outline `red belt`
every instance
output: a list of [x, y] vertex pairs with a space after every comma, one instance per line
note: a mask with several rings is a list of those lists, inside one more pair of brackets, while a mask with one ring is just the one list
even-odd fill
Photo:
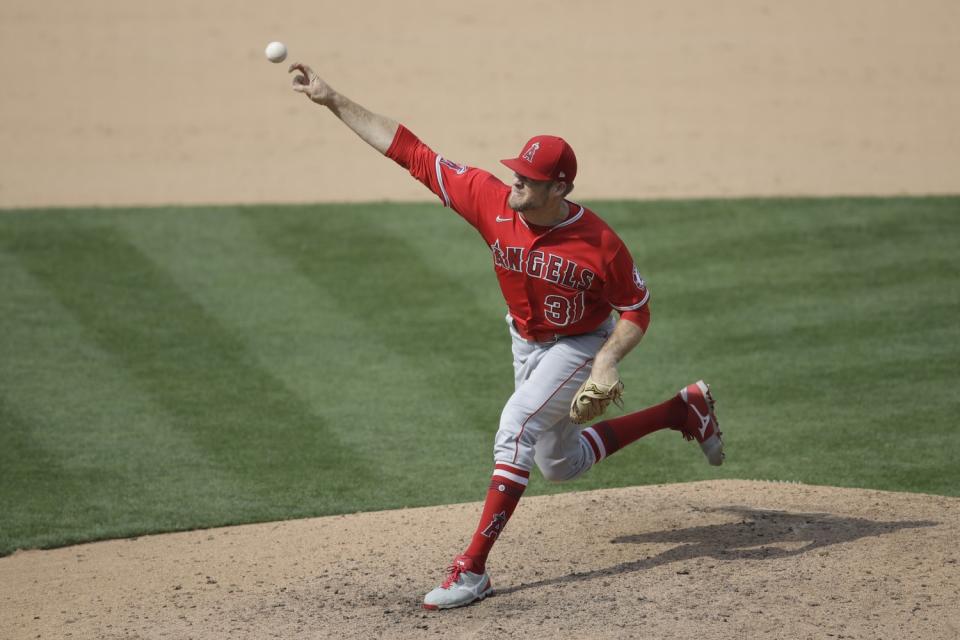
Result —
[[564, 336], [554, 333], [545, 333], [529, 332], [520, 327], [515, 321], [512, 321], [513, 326], [519, 335], [526, 340], [536, 342], [554, 342]]

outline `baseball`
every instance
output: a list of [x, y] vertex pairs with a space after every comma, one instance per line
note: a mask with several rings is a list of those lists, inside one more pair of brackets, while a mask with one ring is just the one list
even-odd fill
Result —
[[287, 56], [287, 47], [281, 42], [274, 41], [268, 44], [265, 50], [266, 57], [273, 63], [279, 63], [284, 61]]

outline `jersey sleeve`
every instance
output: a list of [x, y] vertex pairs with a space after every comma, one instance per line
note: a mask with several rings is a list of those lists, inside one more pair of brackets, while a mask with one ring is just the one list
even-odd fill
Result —
[[651, 316], [649, 302], [636, 310], [624, 311], [620, 313], [620, 317], [631, 322], [636, 325], [646, 334], [650, 323]]
[[641, 275], [632, 258], [629, 251], [621, 241], [618, 245], [612, 260], [608, 263], [606, 276], [604, 282], [604, 292], [606, 299], [613, 308], [622, 313], [638, 311], [648, 303], [650, 296], [645, 280]]
[[453, 209], [474, 227], [479, 229], [481, 212], [496, 206], [498, 201], [503, 199], [508, 188], [498, 179], [486, 171], [457, 164], [440, 156], [401, 124], [386, 155], [408, 170], [410, 174], [439, 197], [445, 206]]

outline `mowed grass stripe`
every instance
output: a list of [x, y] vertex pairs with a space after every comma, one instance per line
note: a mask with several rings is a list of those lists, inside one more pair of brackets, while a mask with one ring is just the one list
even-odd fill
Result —
[[[229, 496], [239, 519], [284, 517], [289, 515], [340, 511], [369, 493], [370, 485], [363, 481], [363, 469], [356, 469], [353, 478], [343, 476], [339, 469], [351, 455], [326, 428], [323, 419], [309, 411], [302, 401], [253, 362], [240, 344], [164, 273], [126, 241], [115, 228], [64, 225], [18, 234], [16, 243], [7, 248], [95, 338], [100, 347], [113, 354], [139, 386], [172, 416], [175, 427], [190, 433], [196, 446], [201, 447], [223, 467], [236, 475], [236, 490]], [[319, 480], [291, 490], [288, 480], [291, 474], [309, 475]], [[203, 521], [205, 506], [198, 503], [196, 517]]]
[[[363, 468], [366, 476], [392, 488], [369, 505], [383, 508], [435, 502], [437, 495], [455, 500], [474, 487], [461, 459], [436, 459], [434, 447], [453, 451], [476, 446], [478, 437], [461, 426], [474, 420], [462, 410], [463, 400], [451, 395], [434, 395], [434, 390], [445, 386], [435, 373], [449, 355], [433, 354], [428, 362], [410, 358], [401, 341], [391, 340], [370, 325], [369, 313], [357, 313], [342, 301], [364, 289], [382, 298], [381, 314], [390, 315], [398, 300], [380, 280], [358, 277], [351, 261], [327, 263], [330, 251], [324, 243], [341, 243], [342, 237], [323, 232], [331, 213], [315, 214], [307, 221], [318, 226], [310, 231], [276, 225], [289, 244], [279, 252], [248, 211], [231, 209], [197, 210], [191, 216], [127, 216], [117, 221], [137, 247], [164, 268], [210, 314], [240, 340], [257, 362], [301, 398], [351, 452], [352, 460], [345, 460], [342, 472], [350, 477]], [[433, 492], [424, 492], [422, 480], [410, 469], [427, 468], [452, 480]], [[304, 262], [316, 261], [327, 279], [307, 278], [298, 260], [290, 257], [302, 254]], [[356, 250], [356, 263], [367, 259], [364, 246], [373, 246], [366, 231]], [[424, 331], [422, 349], [430, 351], [431, 331]], [[270, 211], [262, 216], [272, 224], [280, 214]], [[422, 274], [426, 288], [434, 275]], [[432, 447], [418, 446], [426, 439]]]
[[[392, 204], [389, 215], [372, 216], [382, 233], [397, 239], [407, 254], [416, 256], [424, 269], [441, 274], [454, 286], [467, 291], [475, 306], [499, 321], [506, 313], [506, 305], [494, 274], [490, 249], [480, 234], [451, 209], [445, 208], [438, 201], [424, 204]], [[489, 335], [505, 336], [506, 326], [489, 325]], [[405, 254], [401, 253], [393, 258], [403, 264]], [[464, 342], [472, 341], [474, 336], [462, 336]]]
[[192, 434], [171, 428], [172, 419], [128, 377], [115, 356], [100, 348], [96, 341], [46, 289], [5, 252], [0, 252], [0, 268], [8, 291], [1, 303], [4, 321], [0, 341], [3, 365], [0, 369], [0, 529], [0, 555], [20, 546], [46, 546], [106, 537], [134, 535], [164, 528], [179, 528], [193, 522], [183, 514], [184, 501], [204, 503], [211, 521], [230, 522], [236, 517], [232, 507], [217, 498], [238, 484], [238, 478], [226, 473], [193, 442]]
[[903, 199], [732, 201], [688, 203], [612, 203], [614, 227], [626, 226], [628, 237], [641, 230], [658, 239], [640, 259], [646, 267], [653, 292], [654, 321], [640, 360], [625, 363], [626, 376], [634, 365], [657, 364], [639, 377], [649, 379], [674, 369], [703, 372], [720, 397], [721, 422], [729, 425], [730, 460], [761, 477], [895, 489], [923, 489], [955, 494], [958, 490], [956, 474], [943, 472], [960, 453], [955, 428], [946, 416], [960, 407], [956, 378], [960, 349], [958, 249], [960, 245], [960, 201], [955, 198]]
[[[428, 258], [410, 239], [429, 237], [466, 223], [437, 206], [427, 206], [422, 210], [408, 208], [396, 213], [405, 216], [405, 233], [400, 233], [385, 222], [397, 220], [379, 206], [343, 205], [329, 207], [320, 214], [308, 214], [287, 208], [268, 213], [251, 209], [246, 216], [276, 253], [286, 256], [299, 273], [328, 297], [341, 313], [348, 315], [360, 333], [360, 342], [351, 346], [356, 354], [371, 348], [371, 359], [393, 353], [404, 365], [384, 380], [391, 388], [377, 387], [375, 399], [396, 391], [402, 394], [394, 405], [394, 424], [408, 424], [412, 437], [406, 444], [427, 443], [429, 450], [461, 450], [462, 442], [450, 449], [441, 446], [459, 432], [475, 432], [470, 444], [484, 443], [472, 460], [432, 460], [453, 472], [465, 465], [479, 465], [487, 473], [492, 464], [492, 445], [502, 405], [513, 391], [511, 356], [503, 302], [491, 304], [473, 292], [493, 286], [488, 252], [474, 242], [475, 254], [485, 257], [469, 272], [453, 275], [442, 264]], [[363, 379], [365, 363], [348, 357], [343, 364], [356, 367], [353, 374]], [[463, 253], [463, 243], [453, 247]]]
[[[491, 446], [501, 407], [512, 390], [509, 343], [489, 254], [474, 230], [448, 210], [434, 203], [12, 213], [0, 217], [0, 242], [51, 298], [128, 386], [111, 385], [118, 395], [134, 394], [174, 433], [191, 436], [191, 448], [223, 478], [235, 476], [238, 490], [222, 498], [240, 520], [300, 516], [300, 506], [318, 513], [481, 499], [489, 472]], [[534, 476], [530, 494], [723, 477], [762, 478], [960, 495], [960, 435], [951, 419], [960, 409], [958, 389], [960, 198], [592, 203], [633, 250], [653, 293], [653, 324], [641, 347], [622, 364], [628, 411], [658, 402], [700, 376], [714, 384], [730, 456], [722, 469], [707, 467], [698, 449], [670, 431], [659, 432], [622, 451], [573, 484], [549, 485]], [[30, 384], [9, 387], [2, 418], [15, 426], [9, 439], [25, 458], [46, 455], [24, 434], [35, 418], [49, 433], [72, 428], [63, 418], [76, 398], [53, 398], [51, 412], [34, 411]], [[46, 324], [25, 322], [41, 345], [44, 331], [59, 331], [53, 312]], [[56, 372], [57, 350], [39, 349], [34, 358]], [[292, 444], [271, 447], [255, 424], [271, 424], [274, 436]], [[182, 516], [202, 524], [204, 508], [187, 502]], [[240, 381], [202, 394], [206, 378], [232, 380]], [[0, 317], [0, 325], [31, 317], [29, 309]], [[176, 354], [147, 368], [146, 353]], [[95, 500], [110, 501], [115, 483], [106, 482]], [[294, 447], [291, 465], [271, 462]], [[8, 296], [7, 308], [31, 304]], [[3, 286], [28, 286], [15, 277]]]

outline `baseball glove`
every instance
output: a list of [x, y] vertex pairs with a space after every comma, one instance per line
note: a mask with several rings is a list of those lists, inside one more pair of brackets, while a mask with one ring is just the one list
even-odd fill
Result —
[[624, 387], [620, 380], [611, 385], [602, 384], [588, 378], [575, 394], [570, 407], [570, 417], [575, 424], [583, 424], [602, 415], [611, 402], [621, 407], [623, 406], [621, 399]]

